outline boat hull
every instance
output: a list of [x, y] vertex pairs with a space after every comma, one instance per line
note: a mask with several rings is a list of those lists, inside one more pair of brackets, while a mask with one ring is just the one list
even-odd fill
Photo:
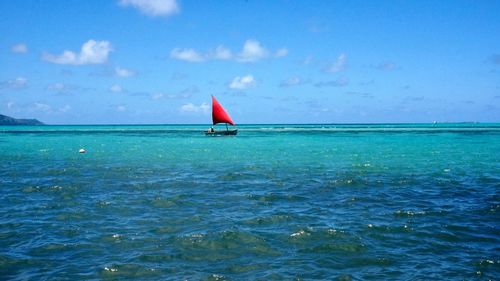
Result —
[[234, 135], [237, 135], [238, 130], [236, 129], [232, 130], [228, 130], [214, 131], [205, 131], [205, 135], [216, 136]]

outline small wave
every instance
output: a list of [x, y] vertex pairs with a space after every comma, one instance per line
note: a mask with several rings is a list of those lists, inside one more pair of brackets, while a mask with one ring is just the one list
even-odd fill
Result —
[[348, 243], [327, 243], [316, 246], [306, 248], [299, 250], [299, 252], [314, 253], [336, 252], [351, 253], [359, 253], [365, 251], [366, 247], [363, 243], [350, 242], [352, 243], [346, 242]]
[[299, 201], [303, 201], [307, 199], [307, 198], [302, 196], [290, 194], [268, 193], [270, 194], [262, 195], [248, 195], [247, 197], [250, 199], [263, 202], [287, 201], [293, 201], [291, 202]]
[[305, 230], [298, 230], [300, 231], [290, 234], [290, 237], [301, 237], [310, 235], [310, 234], [305, 232]]
[[344, 231], [335, 229], [336, 228], [318, 228], [306, 227], [308, 228], [303, 228], [296, 231], [291, 234], [290, 233], [290, 237], [300, 238], [303, 237], [307, 237], [311, 236], [313, 240], [314, 239], [320, 239], [341, 238], [347, 238], [348, 236]]
[[413, 230], [409, 225], [405, 224], [396, 226], [390, 225], [375, 225], [370, 223], [366, 225], [367, 228], [377, 232], [380, 233], [395, 233], [393, 234], [408, 232]]
[[138, 256], [138, 260], [143, 262], [160, 263], [169, 262], [175, 259], [175, 256], [170, 254], [164, 253], [166, 254], [161, 253], [163, 254], [140, 254], [142, 255]]
[[39, 186], [27, 186], [22, 189], [22, 192], [26, 193], [30, 193], [39, 192], [41, 191], [41, 187]]
[[263, 270], [269, 267], [269, 265], [267, 264], [257, 264], [253, 263], [253, 264], [244, 265], [240, 264], [236, 264], [228, 266], [226, 269], [228, 272], [237, 274], [250, 272], [258, 270]]
[[222, 275], [218, 274], [213, 274], [208, 277], [209, 278], [207, 278], [203, 280], [210, 281], [220, 281], [229, 280], [229, 279]]
[[123, 279], [131, 279], [131, 278], [139, 280], [145, 278], [153, 278], [162, 275], [162, 271], [155, 268], [140, 265], [131, 263], [129, 264], [115, 264], [107, 266], [104, 266], [100, 272], [100, 277], [104, 279], [114, 278]]
[[254, 226], [273, 225], [285, 223], [299, 219], [297, 218], [291, 214], [290, 215], [286, 214], [274, 214], [274, 215], [259, 217], [249, 219], [244, 221], [243, 224]]
[[243, 253], [247, 255], [268, 256], [275, 256], [280, 254], [275, 250], [263, 239], [258, 236], [248, 232], [242, 231], [224, 231], [215, 233], [199, 234], [199, 233], [178, 237], [173, 245], [181, 258], [187, 260], [205, 260], [216, 261], [236, 258]]
[[366, 246], [357, 236], [338, 230], [331, 228], [321, 228], [317, 229], [309, 227], [308, 228], [300, 229], [290, 234], [288, 240], [296, 247], [299, 252], [308, 253], [342, 252], [349, 253], [361, 252], [365, 250]]
[[181, 202], [179, 202], [179, 200], [164, 198], [156, 198], [153, 200], [151, 200], [151, 203], [154, 207], [159, 208], [170, 208], [175, 207], [181, 204]]
[[428, 214], [424, 211], [418, 211], [402, 210], [398, 210], [393, 214], [397, 217], [409, 217], [418, 216], [422, 216]]

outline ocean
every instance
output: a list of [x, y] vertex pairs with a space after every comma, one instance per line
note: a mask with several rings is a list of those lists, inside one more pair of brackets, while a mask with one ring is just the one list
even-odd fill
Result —
[[500, 124], [464, 124], [241, 125], [237, 136], [213, 137], [203, 135], [207, 125], [67, 126], [0, 127], [0, 280], [476, 280], [500, 279]]

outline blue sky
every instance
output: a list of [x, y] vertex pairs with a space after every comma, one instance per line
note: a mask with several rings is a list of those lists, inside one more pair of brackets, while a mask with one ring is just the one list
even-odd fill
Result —
[[312, 123], [473, 121], [500, 122], [500, 1], [283, 1], [227, 0], [223, 1], [147, 0], [86, 1], [69, 0], [65, 1], [0, 1], [0, 113], [20, 118], [36, 118], [50, 124], [61, 124], [210, 123], [210, 95], [214, 94], [236, 123]]

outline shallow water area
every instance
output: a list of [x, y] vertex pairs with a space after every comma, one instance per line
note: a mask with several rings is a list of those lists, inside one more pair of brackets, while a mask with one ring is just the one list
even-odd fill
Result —
[[0, 127], [0, 276], [9, 280], [73, 279], [150, 280], [328, 280], [337, 278], [341, 280], [496, 279], [500, 274], [500, 234], [498, 225], [500, 201], [500, 124], [361, 124], [357, 125], [323, 124], [319, 125], [242, 125], [237, 136], [208, 137], [203, 134], [204, 126], [193, 125]]

